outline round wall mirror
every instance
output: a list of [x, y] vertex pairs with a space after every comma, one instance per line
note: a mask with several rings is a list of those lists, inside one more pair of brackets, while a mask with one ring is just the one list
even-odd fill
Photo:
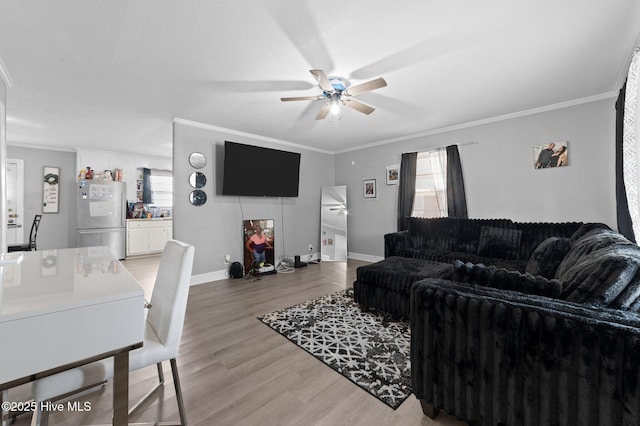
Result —
[[201, 153], [197, 152], [193, 152], [190, 156], [189, 158], [189, 162], [191, 166], [197, 169], [201, 169], [205, 166], [207, 161], [205, 156]]
[[203, 173], [199, 172], [193, 172], [189, 177], [189, 181], [190, 185], [194, 188], [203, 188], [206, 184], [206, 177]]
[[205, 192], [201, 190], [197, 189], [197, 190], [192, 191], [190, 195], [190, 201], [192, 205], [197, 206], [201, 206], [205, 204], [207, 200], [207, 196]]

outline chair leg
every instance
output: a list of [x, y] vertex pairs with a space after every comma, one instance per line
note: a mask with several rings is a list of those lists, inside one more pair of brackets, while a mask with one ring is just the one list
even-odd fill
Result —
[[172, 372], [175, 389], [177, 403], [178, 403], [179, 412], [181, 425], [186, 426], [187, 424], [186, 414], [184, 405], [182, 392], [178, 373], [178, 369], [176, 359], [173, 357], [170, 361]]
[[31, 422], [31, 426], [48, 426], [49, 412], [45, 410], [41, 410], [39, 406], [33, 413]]
[[157, 367], [159, 383], [138, 402], [129, 410], [128, 414], [129, 418], [131, 417], [144, 405], [163, 387], [164, 383], [164, 376], [163, 372], [162, 363], [157, 363]]

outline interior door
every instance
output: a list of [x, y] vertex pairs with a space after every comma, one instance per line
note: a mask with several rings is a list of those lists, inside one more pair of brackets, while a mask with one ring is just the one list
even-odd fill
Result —
[[23, 200], [24, 196], [24, 161], [21, 159], [7, 159], [6, 171], [7, 183], [6, 189], [7, 193], [7, 245], [23, 243], [25, 239], [24, 224], [24, 204]]

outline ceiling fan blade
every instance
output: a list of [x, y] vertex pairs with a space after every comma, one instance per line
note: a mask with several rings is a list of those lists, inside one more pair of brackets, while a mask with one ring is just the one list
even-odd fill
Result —
[[350, 108], [367, 115], [372, 113], [376, 109], [355, 100], [351, 99], [348, 100], [345, 100], [344, 105]]
[[293, 101], [312, 100], [320, 100], [326, 98], [323, 96], [303, 96], [299, 97], [284, 97], [280, 100], [284, 102], [289, 101]]
[[331, 103], [329, 102], [323, 105], [323, 106], [317, 115], [315, 119], [317, 120], [321, 120], [325, 118], [328, 114], [330, 110], [331, 107]]
[[323, 70], [310, 70], [310, 72], [318, 82], [320, 87], [323, 91], [331, 94], [335, 93], [335, 89], [329, 80], [326, 74]]
[[387, 86], [387, 82], [382, 78], [378, 78], [362, 84], [347, 88], [344, 92], [349, 96], [355, 96], [362, 93], [378, 89]]

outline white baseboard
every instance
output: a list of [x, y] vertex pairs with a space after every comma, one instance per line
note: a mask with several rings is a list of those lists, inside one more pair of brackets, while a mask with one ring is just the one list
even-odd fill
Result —
[[385, 257], [376, 256], [365, 254], [350, 252], [348, 254], [348, 258], [358, 260], [370, 262], [378, 262], [385, 259], [383, 258]]
[[228, 278], [228, 269], [213, 271], [202, 274], [192, 275], [191, 277], [191, 281], [190, 285], [197, 285], [206, 283], [214, 281], [223, 280]]
[[[192, 275], [190, 285], [197, 285], [220, 280], [224, 280], [228, 278], [228, 269], [222, 269], [224, 270], [213, 271], [201, 274]], [[377, 262], [383, 260], [384, 257], [375, 256], [364, 254], [349, 252], [348, 254], [348, 258], [370, 262]], [[301, 255], [301, 261], [306, 262], [317, 260], [321, 257], [317, 251], [310, 255]]]

